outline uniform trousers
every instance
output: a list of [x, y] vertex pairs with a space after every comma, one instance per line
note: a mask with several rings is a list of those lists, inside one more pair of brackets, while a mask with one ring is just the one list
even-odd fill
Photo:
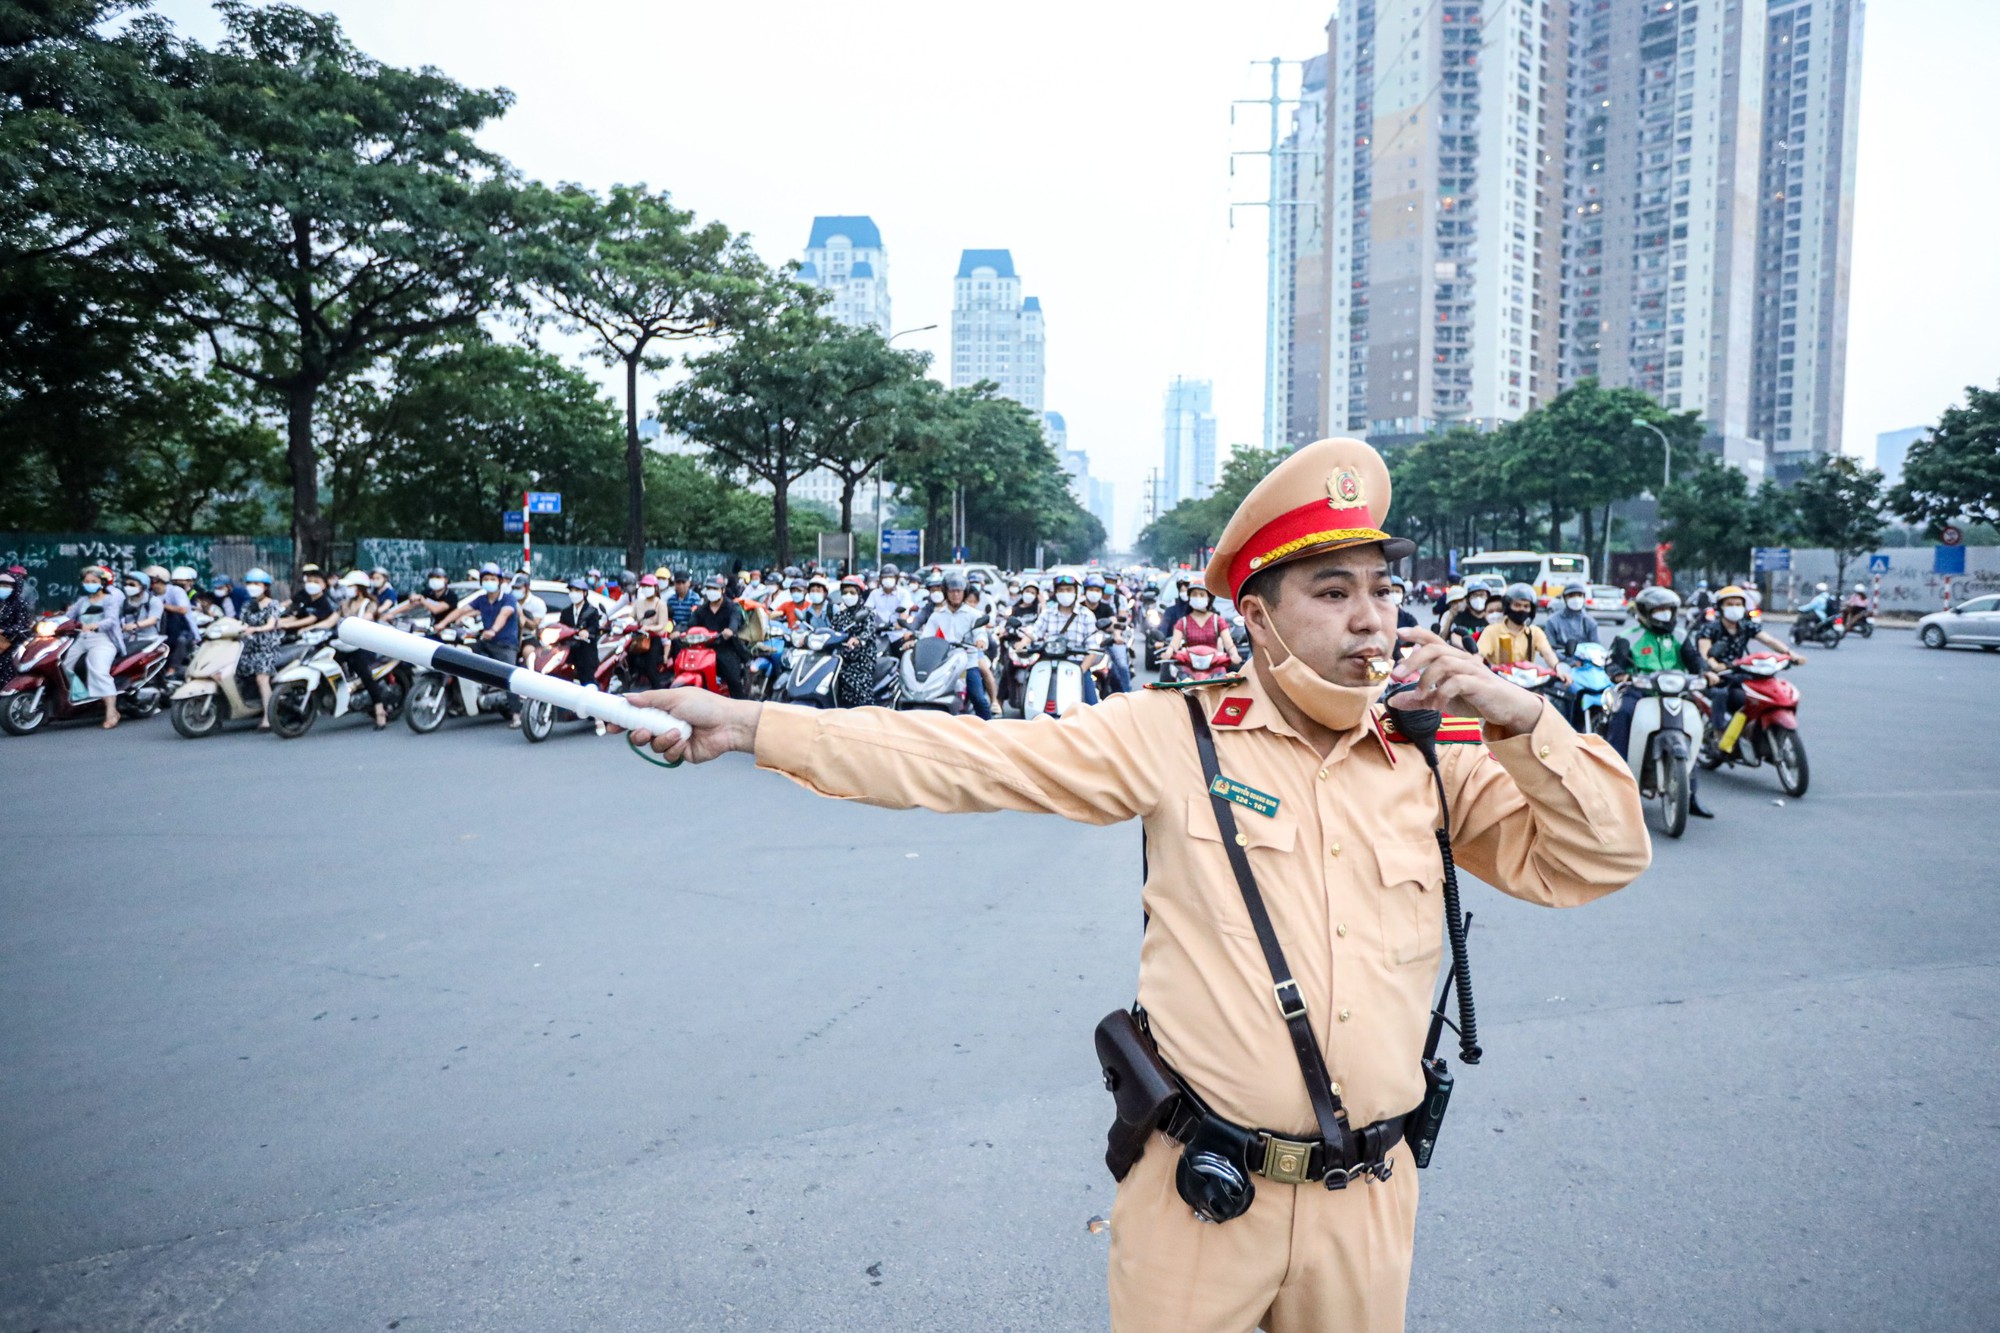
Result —
[[1168, 1136], [1156, 1132], [1140, 1160], [1119, 1185], [1111, 1218], [1109, 1289], [1112, 1333], [1390, 1333], [1403, 1330], [1419, 1189], [1407, 1144], [1392, 1151], [1393, 1173], [1386, 1183], [1365, 1177], [1335, 1192], [1319, 1184], [1288, 1185], [1254, 1176], [1255, 1197], [1247, 1213], [1223, 1224], [1201, 1222], [1180, 1197], [1173, 1178], [1183, 1148]]

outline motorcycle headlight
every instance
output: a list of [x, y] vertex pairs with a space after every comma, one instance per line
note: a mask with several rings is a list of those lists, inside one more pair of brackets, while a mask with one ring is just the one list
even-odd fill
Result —
[[540, 632], [539, 638], [542, 645], [552, 647], [559, 641], [559, 631], [557, 627], [545, 627]]
[[36, 634], [41, 637], [51, 637], [55, 635], [60, 624], [59, 620], [51, 619], [45, 619], [38, 622], [35, 629]]
[[1689, 679], [1685, 673], [1676, 671], [1660, 672], [1656, 678], [1656, 687], [1662, 694], [1677, 695], [1687, 692]]

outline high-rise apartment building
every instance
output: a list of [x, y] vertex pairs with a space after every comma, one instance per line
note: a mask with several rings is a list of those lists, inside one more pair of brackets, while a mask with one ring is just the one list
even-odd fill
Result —
[[1281, 352], [1269, 373], [1265, 447], [1298, 446], [1324, 437], [1324, 386], [1327, 334], [1326, 307], [1328, 296], [1324, 246], [1326, 207], [1326, 56], [1317, 55], [1303, 63], [1299, 98], [1290, 132], [1282, 141], [1272, 163], [1273, 263], [1276, 267], [1271, 284], [1273, 340]]
[[799, 277], [829, 292], [833, 296], [826, 313], [852, 327], [874, 327], [887, 338], [891, 330], [886, 251], [876, 224], [869, 216], [818, 216], [813, 222]]
[[1877, 434], [1876, 439], [1875, 467], [1882, 472], [1884, 488], [1891, 487], [1900, 482], [1909, 449], [1915, 444], [1932, 437], [1934, 426], [1918, 426]]
[[1557, 392], [1564, 50], [1560, 40], [1568, 0], [1352, 0], [1328, 23], [1326, 264], [1329, 276], [1326, 428], [1395, 440], [1460, 423], [1487, 426], [1522, 415]]
[[1164, 460], [1159, 499], [1162, 511], [1183, 501], [1203, 498], [1214, 488], [1218, 475], [1216, 423], [1212, 403], [1212, 381], [1175, 378], [1166, 391], [1164, 405]]
[[1757, 255], [1763, 0], [1571, 0], [1574, 65], [1571, 89], [1570, 223], [1568, 383], [1586, 377], [1642, 390], [1671, 410], [1697, 410], [1709, 427], [1709, 447], [1757, 477], [1764, 473], [1763, 445], [1751, 433], [1751, 376]]
[[951, 387], [968, 387], [986, 379], [995, 383], [1003, 394], [1039, 414], [1044, 408], [1045, 333], [1042, 307], [1037, 297], [1021, 297], [1021, 284], [1009, 250], [963, 250], [955, 282], [951, 358]]
[[[1766, 443], [1772, 474], [1785, 481], [1795, 478], [1819, 456], [1841, 451], [1863, 4], [1858, 0], [1769, 0], [1763, 36], [1761, 214], [1756, 263], [1755, 351], [1751, 430]], [[1744, 4], [1746, 24], [1754, 7]]]

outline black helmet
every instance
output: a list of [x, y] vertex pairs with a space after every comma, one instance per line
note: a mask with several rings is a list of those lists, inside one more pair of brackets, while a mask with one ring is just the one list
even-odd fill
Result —
[[637, 574], [629, 568], [621, 570], [618, 576], [618, 582], [621, 587], [630, 588], [636, 586], [638, 578]]
[[892, 562], [882, 564], [878, 574], [883, 577], [900, 576], [900, 571], [897, 565]]
[[784, 575], [788, 580], [802, 578], [803, 573], [800, 567], [796, 565], [787, 565], [783, 571]]
[[1564, 586], [1563, 592], [1565, 596], [1578, 595], [1588, 596], [1588, 587], [1580, 581], [1573, 580]]
[[944, 575], [942, 581], [943, 586], [947, 592], [956, 590], [962, 592], [967, 590], [967, 581], [964, 573], [952, 572]]
[[925, 575], [924, 584], [926, 589], [939, 588], [945, 586], [945, 577], [939, 570], [933, 569]]
[[1654, 586], [1639, 591], [1633, 603], [1640, 618], [1655, 628], [1665, 628], [1671, 625], [1681, 606], [1681, 599], [1671, 588]]
[[1502, 599], [1509, 604], [1518, 601], [1526, 601], [1532, 604], [1537, 600], [1537, 594], [1532, 586], [1524, 582], [1515, 582], [1506, 586]]
[[436, 578], [447, 578], [448, 576], [444, 568], [440, 567], [432, 567], [426, 570], [425, 575], [425, 579]]

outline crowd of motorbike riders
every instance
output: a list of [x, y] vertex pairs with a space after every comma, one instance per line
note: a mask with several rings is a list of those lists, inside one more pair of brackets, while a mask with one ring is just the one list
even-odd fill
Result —
[[[435, 567], [414, 588], [398, 588], [385, 568], [334, 576], [304, 564], [284, 601], [266, 570], [201, 582], [192, 568], [85, 569], [80, 596], [59, 614], [29, 606], [21, 569], [0, 572], [0, 721], [10, 733], [98, 713], [103, 728], [168, 707], [182, 735], [203, 736], [236, 719], [296, 737], [320, 715], [365, 714], [379, 730], [399, 714], [418, 732], [454, 716], [494, 712], [539, 741], [569, 715], [506, 693], [345, 648], [333, 634], [342, 617], [359, 616], [440, 638], [482, 654], [618, 692], [692, 683], [727, 695], [838, 707], [869, 705], [1052, 717], [1134, 688], [1135, 671], [1157, 668], [1163, 681], [1212, 679], [1241, 667], [1247, 647], [1240, 619], [1185, 570], [1153, 583], [1136, 572], [997, 575], [886, 564], [869, 576], [796, 566], [695, 578], [686, 570], [586, 572], [557, 585], [489, 564], [456, 582]], [[1686, 609], [1671, 587], [1643, 588], [1608, 646], [1580, 581], [1555, 592], [1522, 583], [1410, 587], [1395, 579], [1405, 625], [1421, 621], [1524, 687], [1542, 692], [1577, 728], [1600, 732], [1630, 758], [1643, 789], [1705, 819], [1690, 763], [1674, 764], [1672, 732], [1699, 767], [1770, 762], [1788, 791], [1804, 793], [1804, 752], [1796, 734], [1796, 692], [1772, 676], [1805, 658], [1762, 628], [1749, 590], [1700, 586]], [[1802, 613], [1793, 640], [1810, 642], [1855, 609], [1833, 606], [1823, 585]]]

